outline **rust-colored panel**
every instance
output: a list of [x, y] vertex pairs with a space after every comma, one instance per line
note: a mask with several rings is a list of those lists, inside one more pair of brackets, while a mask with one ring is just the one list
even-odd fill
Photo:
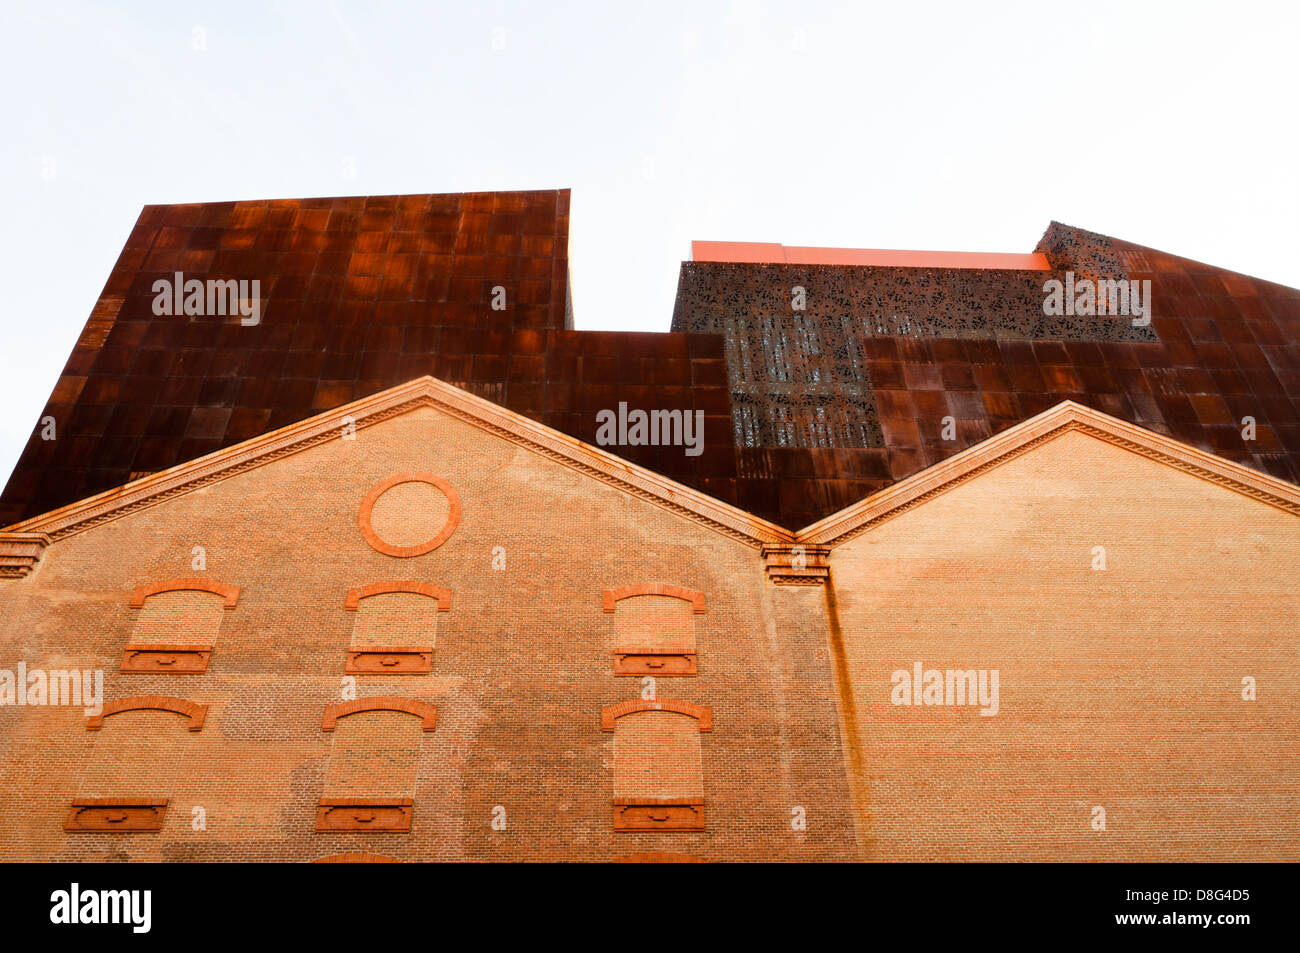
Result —
[[[703, 453], [689, 457], [679, 447], [609, 446], [610, 451], [791, 529], [801, 527], [1068, 398], [1293, 482], [1300, 479], [1300, 292], [1055, 223], [1027, 256], [992, 256], [757, 246], [710, 252], [702, 242], [682, 269], [670, 334], [572, 330], [567, 291], [568, 193], [562, 191], [366, 197], [146, 207], [137, 223], [41, 416], [57, 420], [59, 440], [31, 438], [0, 499], [0, 526], [52, 509], [428, 373], [594, 444], [601, 410], [702, 410], [706, 414]], [[154, 316], [153, 279], [179, 269], [192, 278], [258, 277], [269, 290], [260, 326], [201, 316]], [[1067, 273], [1152, 282], [1150, 326], [1113, 316], [1045, 316], [1043, 282]], [[507, 309], [491, 311], [492, 287], [507, 288]], [[795, 312], [790, 295], [796, 283], [806, 290], [805, 309]], [[1241, 420], [1255, 418], [1256, 440], [1241, 439]]]
[[[162, 470], [430, 372], [466, 384], [474, 380], [435, 371], [435, 360], [449, 350], [434, 337], [402, 333], [454, 324], [459, 316], [441, 311], [450, 282], [464, 276], [474, 282], [473, 297], [465, 303], [470, 324], [545, 334], [565, 328], [568, 263], [567, 191], [547, 191], [237, 202], [145, 207], [114, 267], [41, 417], [54, 416], [59, 439], [30, 441], [0, 499], [0, 526], [50, 510], [128, 481], [132, 472]], [[262, 299], [260, 323], [244, 327], [238, 315], [155, 315], [153, 282], [180, 272], [186, 281], [258, 280]], [[507, 289], [507, 309], [491, 311], [490, 294], [495, 283]], [[519, 268], [521, 251], [537, 264], [528, 275]], [[481, 339], [469, 343], [464, 354], [485, 346]]]

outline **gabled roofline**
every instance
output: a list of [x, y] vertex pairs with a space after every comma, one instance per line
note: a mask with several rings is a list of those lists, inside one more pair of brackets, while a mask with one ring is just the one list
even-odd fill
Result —
[[117, 518], [330, 440], [338, 438], [347, 418], [358, 430], [427, 405], [679, 514], [759, 550], [764, 543], [793, 541], [790, 531], [589, 444], [583, 442], [433, 377], [424, 376], [90, 497], [3, 528], [3, 533], [44, 533], [54, 542]]
[[1071, 401], [1067, 400], [1047, 410], [798, 531], [795, 542], [834, 547], [843, 544], [868, 529], [1067, 432], [1079, 431], [1296, 515], [1300, 517], [1300, 487]]
[[692, 520], [754, 548], [783, 543], [835, 547], [878, 524], [1068, 431], [1080, 431], [1300, 517], [1300, 487], [1068, 400], [800, 530], [795, 533], [440, 380], [425, 376], [60, 508], [0, 529], [5, 536], [23, 534], [55, 541], [338, 437], [348, 419], [358, 430], [427, 405]]

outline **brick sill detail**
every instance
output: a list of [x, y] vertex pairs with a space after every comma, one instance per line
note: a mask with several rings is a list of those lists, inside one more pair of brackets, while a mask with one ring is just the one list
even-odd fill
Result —
[[157, 832], [161, 830], [169, 799], [131, 798], [84, 798], [73, 801], [64, 824], [65, 833], [134, 833]]
[[345, 674], [418, 675], [431, 673], [433, 646], [372, 646], [357, 648], [349, 648]]
[[212, 650], [212, 645], [187, 644], [136, 644], [126, 646], [120, 672], [126, 673], [200, 674], [207, 670]]
[[311, 863], [402, 863], [400, 859], [364, 852], [351, 852], [338, 854], [316, 859]]
[[613, 863], [636, 863], [640, 864], [657, 863], [711, 863], [704, 858], [672, 851], [654, 851], [650, 852], [641, 852], [612, 860]]
[[316, 828], [316, 832], [368, 832], [409, 833], [411, 825], [413, 802], [411, 798], [323, 798], [319, 801]]
[[613, 816], [614, 830], [621, 832], [665, 831], [705, 831], [705, 807], [703, 799], [683, 798], [614, 798], [613, 803]]
[[614, 652], [614, 674], [619, 676], [650, 675], [675, 676], [697, 676], [697, 656], [695, 652], [652, 652], [634, 651]]

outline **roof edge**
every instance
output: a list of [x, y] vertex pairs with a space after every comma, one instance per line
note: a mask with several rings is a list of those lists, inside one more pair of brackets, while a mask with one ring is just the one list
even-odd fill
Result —
[[593, 446], [431, 376], [424, 376], [128, 483], [0, 529], [7, 533], [45, 533], [55, 542], [131, 512], [192, 491], [336, 437], [348, 417], [358, 430], [406, 412], [416, 406], [429, 406], [449, 414], [700, 523], [758, 550], [765, 543], [794, 541], [792, 532], [609, 452]]
[[835, 546], [843, 544], [877, 524], [1064, 433], [1075, 429], [1300, 517], [1300, 487], [1068, 400], [806, 527], [796, 533], [438, 379], [424, 376], [96, 495], [0, 529], [3, 534], [43, 534], [52, 542], [330, 440], [350, 420], [359, 430], [425, 405], [444, 412], [700, 523], [756, 549], [773, 542]]
[[1214, 483], [1300, 517], [1300, 487], [1069, 400], [1068, 400], [892, 485], [796, 532], [796, 542], [837, 547], [877, 524], [1064, 433], [1078, 430], [1140, 455]]
[[1047, 256], [1040, 253], [999, 253], [791, 246], [776, 243], [694, 240], [691, 244], [692, 262], [853, 266], [994, 270], [1047, 271], [1051, 269]]

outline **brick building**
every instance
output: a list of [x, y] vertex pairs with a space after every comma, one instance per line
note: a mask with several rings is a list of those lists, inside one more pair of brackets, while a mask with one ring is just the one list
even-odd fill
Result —
[[[0, 553], [0, 857], [16, 860], [1108, 860], [1297, 859], [1300, 598], [1300, 293], [1054, 223], [1031, 255], [935, 255], [699, 243], [682, 273], [671, 334], [574, 331], [567, 289], [567, 191], [147, 207], [133, 231], [4, 493]], [[261, 279], [262, 317], [153, 314], [154, 282], [180, 271], [186, 279]], [[1151, 281], [1150, 322], [1113, 314], [1044, 315], [1043, 282]], [[650, 443], [599, 447], [599, 413], [619, 407], [702, 417], [702, 453]]]

